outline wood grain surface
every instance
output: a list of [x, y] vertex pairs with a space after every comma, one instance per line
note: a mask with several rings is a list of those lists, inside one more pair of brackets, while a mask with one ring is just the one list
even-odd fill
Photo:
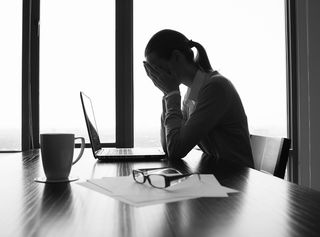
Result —
[[266, 236], [270, 237], [279, 236], [320, 236], [320, 193], [316, 191], [293, 184], [267, 174], [246, 168], [232, 168], [225, 164], [216, 165], [209, 159], [201, 156], [199, 151], [194, 150], [181, 162], [143, 162], [109, 163], [95, 161], [90, 150], [86, 149], [84, 156], [72, 169], [71, 174], [80, 178], [79, 182], [92, 178], [98, 178], [106, 176], [115, 176], [130, 175], [132, 168], [172, 166], [183, 172], [197, 172], [215, 174], [220, 183], [228, 187], [240, 190], [240, 193], [233, 194], [226, 198], [203, 198], [142, 207], [133, 207], [109, 197], [76, 184], [76, 182], [56, 184], [46, 184], [33, 182], [35, 178], [44, 175], [40, 155], [38, 150], [22, 153], [0, 153], [1, 179], [0, 214], [0, 236], [33, 236], [37, 237], [50, 236], [60, 237], [65, 236], [109, 236], [118, 237], [135, 236], [139, 237], [176, 236], [229, 236], [234, 237]]

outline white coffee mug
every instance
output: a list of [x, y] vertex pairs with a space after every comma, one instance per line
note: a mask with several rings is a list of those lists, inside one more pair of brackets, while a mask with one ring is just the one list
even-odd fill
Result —
[[[71, 166], [80, 160], [83, 154], [85, 147], [85, 139], [82, 137], [77, 137], [73, 134], [65, 133], [47, 133], [43, 134], [40, 134], [40, 140], [42, 161], [44, 172], [48, 180], [63, 180], [68, 179], [71, 170]], [[76, 139], [81, 139], [81, 148], [80, 153], [77, 158], [73, 161], [75, 142]]]

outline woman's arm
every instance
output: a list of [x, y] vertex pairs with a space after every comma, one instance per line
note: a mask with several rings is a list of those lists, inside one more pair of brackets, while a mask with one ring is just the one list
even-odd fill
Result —
[[167, 146], [165, 130], [164, 123], [164, 119], [166, 111], [165, 102], [163, 97], [162, 102], [162, 106], [161, 123], [161, 128], [160, 133], [161, 143], [163, 150], [166, 154], [168, 154], [167, 150]]
[[[163, 96], [162, 103], [162, 109], [161, 120], [161, 124], [160, 133], [161, 143], [163, 150], [166, 154], [168, 154], [167, 149], [166, 132], [166, 130], [164, 124], [165, 117], [166, 111], [166, 109], [165, 100]], [[183, 125], [185, 123], [187, 119], [187, 115], [186, 108], [184, 105], [182, 111], [182, 121]]]
[[173, 95], [165, 99], [166, 112], [165, 116], [164, 125], [165, 129], [167, 150], [169, 158], [174, 159], [183, 158], [194, 146], [198, 144], [203, 137], [217, 125], [226, 112], [231, 100], [230, 87], [227, 83], [219, 80], [219, 81], [209, 84], [203, 88], [199, 94], [197, 105], [194, 111], [186, 122], [183, 122], [183, 116], [180, 107], [181, 99], [180, 95]]

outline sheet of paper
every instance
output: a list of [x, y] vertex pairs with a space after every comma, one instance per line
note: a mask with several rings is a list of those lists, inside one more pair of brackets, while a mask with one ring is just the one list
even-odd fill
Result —
[[232, 189], [222, 186], [215, 177], [214, 175], [210, 175], [202, 174], [199, 179], [198, 175], [194, 175], [180, 183], [165, 189], [160, 189], [154, 188], [147, 183], [141, 184], [136, 183], [131, 176], [106, 177], [99, 179], [90, 179], [85, 183], [79, 184], [86, 187], [104, 194], [115, 198], [119, 200], [135, 206], [140, 206], [184, 200], [193, 198], [206, 197], [228, 197], [228, 193], [237, 192], [237, 190]]
[[178, 184], [168, 188], [164, 189], [156, 189], [150, 186], [147, 181], [145, 184], [139, 184], [135, 182], [131, 176], [109, 177], [105, 177], [101, 179], [93, 179], [88, 181], [101, 187], [107, 190], [116, 195], [128, 195], [132, 196], [136, 195], [141, 196], [142, 193], [148, 193], [148, 195], [167, 195], [169, 194], [177, 196], [206, 196], [227, 197], [226, 193], [237, 192], [236, 190], [221, 186], [217, 179], [212, 175], [200, 175], [200, 181], [197, 175], [193, 175], [186, 180]]
[[186, 197], [168, 198], [164, 199], [166, 200], [161, 199], [142, 201], [138, 198], [126, 198], [122, 196], [113, 195], [113, 194], [98, 186], [92, 183], [88, 182], [78, 182], [77, 184], [84, 187], [105, 195], [109, 196], [113, 198], [128, 204], [136, 207], [140, 207], [145, 206], [159, 204], [174, 202], [192, 199], [193, 198], [199, 198], [197, 197]]
[[[188, 186], [187, 190], [186, 188], [182, 188], [176, 190], [160, 189], [154, 188], [147, 183], [145, 184], [139, 184], [135, 182], [131, 176], [126, 176], [122, 177], [118, 177], [116, 180], [114, 177], [98, 179], [89, 180], [87, 181], [91, 183], [109, 191], [114, 196], [123, 196], [129, 198], [129, 197], [138, 201], [147, 201], [153, 199], [178, 198], [177, 197], [195, 196], [198, 197], [200, 196], [193, 193]], [[221, 192], [216, 194], [225, 198], [226, 194]], [[177, 184], [176, 187], [181, 184]]]
[[214, 175], [208, 174], [201, 174], [201, 178], [205, 180], [206, 183], [211, 183], [211, 185], [213, 184], [220, 185], [220, 188], [224, 190], [227, 193], [236, 193], [240, 191], [233, 189], [223, 186], [221, 186], [221, 185], [218, 181]]

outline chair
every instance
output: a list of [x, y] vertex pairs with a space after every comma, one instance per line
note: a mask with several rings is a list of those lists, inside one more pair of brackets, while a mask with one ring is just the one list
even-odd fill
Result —
[[252, 151], [254, 163], [254, 168], [260, 171], [266, 172], [283, 179], [284, 177], [287, 163], [290, 146], [290, 139], [285, 138], [267, 137], [255, 135], [250, 135], [250, 140]]

